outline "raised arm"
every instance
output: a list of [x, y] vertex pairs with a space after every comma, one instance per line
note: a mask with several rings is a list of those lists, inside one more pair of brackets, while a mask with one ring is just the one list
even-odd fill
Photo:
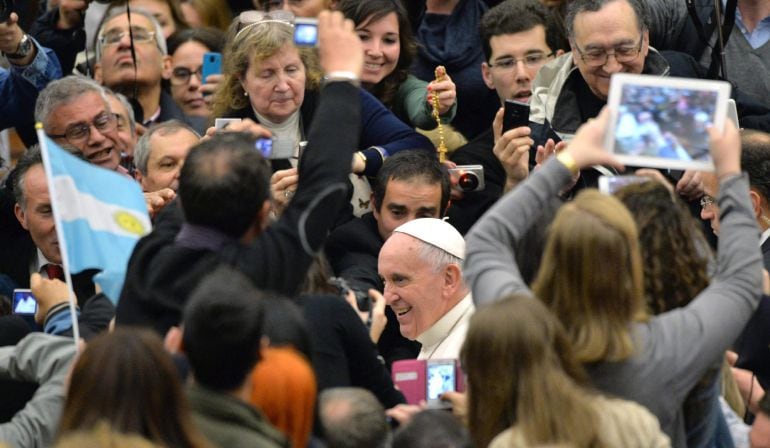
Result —
[[762, 261], [759, 245], [759, 232], [750, 201], [747, 176], [740, 174], [740, 141], [738, 131], [728, 119], [723, 136], [712, 131], [712, 153], [720, 183], [718, 203], [720, 211], [720, 234], [717, 257], [717, 270], [710, 286], [698, 295], [686, 308], [670, 311], [653, 320], [652, 327], [662, 347], [666, 347], [671, 360], [677, 360], [670, 365], [679, 365], [679, 373], [671, 372], [680, 383], [676, 390], [687, 391], [700, 377], [706, 368], [719, 360], [725, 351], [737, 338], [758, 306], [762, 290]]
[[522, 278], [516, 262], [513, 246], [538, 218], [550, 199], [571, 183], [571, 175], [581, 169], [598, 163], [621, 167], [619, 163], [602, 148], [602, 136], [608, 117], [607, 111], [603, 111], [596, 120], [591, 120], [580, 129], [567, 149], [549, 161], [515, 189], [501, 198], [477, 223], [466, 236], [467, 248], [463, 270], [466, 280], [472, 289], [474, 301], [478, 305], [490, 303], [506, 295], [516, 292], [531, 293]]

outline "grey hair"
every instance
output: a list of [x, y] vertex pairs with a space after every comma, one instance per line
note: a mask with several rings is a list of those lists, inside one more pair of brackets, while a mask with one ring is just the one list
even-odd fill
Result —
[[319, 396], [319, 416], [329, 445], [338, 448], [362, 448], [367, 447], [378, 448], [387, 446], [389, 441], [389, 431], [384, 408], [373, 394], [366, 389], [349, 387], [325, 389]]
[[569, 39], [574, 39], [574, 22], [577, 15], [583, 12], [597, 12], [607, 4], [616, 1], [624, 1], [628, 3], [635, 12], [637, 24], [640, 31], [644, 31], [648, 29], [649, 18], [647, 8], [642, 0], [574, 0], [568, 4], [567, 13], [565, 19], [565, 25]]
[[99, 94], [107, 106], [107, 110], [111, 112], [105, 94], [104, 88], [91, 79], [80, 75], [71, 75], [49, 83], [40, 93], [36, 102], [35, 109], [35, 120], [42, 123], [46, 132], [50, 131], [48, 120], [53, 110], [62, 105], [70, 103], [86, 93], [94, 92]]
[[155, 125], [149, 128], [147, 132], [139, 139], [134, 149], [134, 163], [138, 171], [147, 176], [147, 165], [151, 151], [151, 138], [155, 135], [165, 136], [170, 134], [174, 134], [181, 131], [188, 131], [195, 135], [200, 140], [200, 134], [187, 124], [177, 119], [173, 119]]
[[121, 104], [127, 112], [130, 130], [133, 136], [136, 132], [136, 122], [134, 114], [134, 110], [128, 99], [125, 95], [116, 92], [107, 87], [103, 87], [106, 94], [115, 97]]
[[13, 173], [13, 181], [12, 186], [15, 200], [23, 210], [26, 206], [26, 202], [24, 192], [24, 180], [27, 173], [34, 165], [43, 164], [41, 152], [39, 146], [36, 144], [29, 147], [21, 157], [18, 162]]
[[[149, 20], [153, 26], [154, 30], [154, 36], [157, 47], [164, 56], [168, 54], [166, 40], [161, 26], [152, 14], [152, 13], [142, 8], [130, 8], [131, 14], [138, 14], [143, 16]], [[99, 24], [98, 32], [95, 38], [95, 57], [97, 62], [101, 60], [102, 54], [102, 49], [101, 38], [104, 27], [104, 25], [115, 17], [126, 14], [126, 10], [115, 6], [114, 8], [110, 9]]]
[[461, 268], [463, 260], [449, 253], [438, 247], [420, 240], [416, 240], [420, 243], [419, 254], [420, 258], [426, 263], [428, 263], [434, 273], [440, 273], [447, 265], [454, 264]]

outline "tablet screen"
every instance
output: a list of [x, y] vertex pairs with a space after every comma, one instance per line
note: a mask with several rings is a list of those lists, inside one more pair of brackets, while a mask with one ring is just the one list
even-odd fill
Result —
[[[667, 168], [714, 169], [710, 156], [708, 127], [715, 126], [719, 129], [723, 127], [727, 98], [720, 83], [715, 83], [691, 80], [691, 85], [683, 84], [682, 79], [634, 76], [616, 83], [613, 76], [613, 86], [616, 90], [614, 100], [610, 104], [613, 118], [611, 122], [611, 150], [626, 164]], [[637, 78], [654, 78], [640, 83]]]

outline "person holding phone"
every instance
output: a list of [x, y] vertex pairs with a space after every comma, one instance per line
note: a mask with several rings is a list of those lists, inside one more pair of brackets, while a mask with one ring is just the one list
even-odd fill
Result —
[[[528, 126], [529, 104], [532, 93], [532, 83], [540, 69], [555, 56], [561, 53], [554, 38], [557, 34], [554, 22], [549, 19], [547, 9], [537, 0], [507, 0], [487, 12], [483, 17], [480, 26], [485, 59], [480, 68], [487, 87], [496, 91], [501, 105], [489, 129], [455, 152], [450, 159], [459, 165], [480, 165], [484, 166], [485, 189], [477, 192], [465, 193], [462, 199], [454, 201], [449, 213], [450, 221], [463, 233], [467, 232], [480, 216], [506, 191], [510, 190], [527, 177], [529, 170], [535, 166], [537, 157], [529, 151], [534, 141]], [[527, 114], [527, 122], [518, 121], [510, 129], [503, 126], [514, 110], [522, 117]]]
[[169, 80], [171, 95], [177, 104], [188, 117], [202, 117], [201, 127], [195, 129], [203, 134], [211, 116], [210, 98], [209, 94], [213, 92], [221, 78], [221, 70], [207, 77], [203, 75], [205, 58], [208, 53], [221, 53], [225, 40], [224, 33], [216, 29], [208, 28], [192, 28], [174, 33], [168, 40], [168, 50], [171, 57], [171, 76]]

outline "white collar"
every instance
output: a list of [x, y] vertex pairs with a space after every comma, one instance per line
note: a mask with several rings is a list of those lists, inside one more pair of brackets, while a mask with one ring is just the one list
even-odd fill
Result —
[[455, 327], [461, 322], [468, 312], [475, 310], [472, 299], [470, 291], [466, 296], [445, 314], [429, 328], [415, 339], [422, 344], [424, 350], [430, 350], [434, 351], [452, 332]]

